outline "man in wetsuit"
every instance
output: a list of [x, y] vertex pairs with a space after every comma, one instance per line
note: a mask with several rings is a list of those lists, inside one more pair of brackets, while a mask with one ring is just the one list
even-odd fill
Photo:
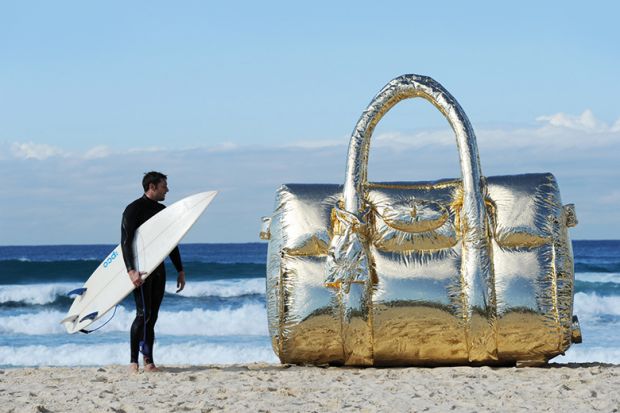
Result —
[[[142, 183], [144, 190], [144, 195], [127, 206], [123, 214], [121, 230], [121, 247], [128, 275], [135, 287], [134, 292], [136, 307], [136, 316], [131, 327], [130, 336], [131, 359], [130, 360], [130, 372], [137, 372], [139, 351], [142, 350], [144, 361], [144, 370], [149, 372], [158, 370], [153, 360], [154, 326], [157, 320], [159, 308], [164, 295], [166, 278], [165, 267], [163, 262], [156, 268], [146, 280], [142, 281], [141, 276], [145, 273], [139, 273], [132, 247], [136, 231], [140, 225], [165, 208], [159, 201], [163, 201], [168, 190], [166, 175], [153, 171], [145, 174]], [[179, 250], [176, 246], [169, 255], [178, 273], [177, 284], [177, 293], [185, 287], [185, 276]]]

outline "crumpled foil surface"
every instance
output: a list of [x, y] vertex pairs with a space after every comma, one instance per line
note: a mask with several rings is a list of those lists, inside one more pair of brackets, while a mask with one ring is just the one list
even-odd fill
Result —
[[[405, 75], [392, 80], [376, 95], [354, 128], [349, 148], [344, 186], [315, 184], [285, 184], [278, 190], [274, 214], [263, 232], [270, 239], [267, 272], [267, 299], [269, 326], [273, 347], [282, 362], [297, 363], [365, 365], [412, 365], [542, 363], [563, 352], [571, 345], [571, 337], [580, 336], [572, 315], [574, 278], [572, 253], [567, 227], [577, 224], [573, 206], [562, 206], [558, 185], [550, 173], [483, 178], [473, 129], [459, 104], [443, 87], [427, 76]], [[463, 177], [429, 182], [367, 183], [367, 162], [372, 132], [383, 115], [400, 100], [418, 97], [428, 100], [444, 114], [455, 132]]]

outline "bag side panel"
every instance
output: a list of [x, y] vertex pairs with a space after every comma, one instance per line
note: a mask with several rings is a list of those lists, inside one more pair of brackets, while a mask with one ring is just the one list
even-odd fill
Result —
[[283, 239], [285, 235], [282, 228], [282, 194], [286, 192], [285, 187], [280, 187], [276, 194], [275, 206], [269, 229], [270, 233], [267, 256], [266, 281], [266, 302], [268, 321], [268, 327], [273, 349], [277, 356], [283, 361], [281, 357], [281, 278], [282, 256], [281, 252]]
[[341, 332], [341, 319], [339, 301], [336, 291], [325, 287], [324, 281], [326, 256], [293, 256], [285, 254], [283, 258], [283, 266], [282, 273], [284, 289], [283, 299], [282, 330], [282, 359], [289, 363], [336, 364], [343, 363], [344, 359]]
[[557, 354], [559, 345], [557, 312], [555, 306], [555, 298], [553, 254], [552, 243], [533, 248], [502, 247], [493, 239], [492, 244], [497, 302], [497, 329], [498, 355], [500, 359], [513, 361], [548, 359]]
[[[572, 312], [572, 288], [570, 293], [563, 292], [558, 295], [558, 253], [566, 258], [567, 238], [560, 237], [561, 229], [559, 223], [562, 207], [559, 190], [552, 174], [527, 174], [526, 175], [491, 177], [487, 181], [492, 213], [492, 245], [497, 304], [498, 354], [503, 360], [547, 360], [563, 352], [565, 337], [570, 337], [570, 325], [563, 321], [568, 311]], [[565, 279], [572, 278], [572, 274], [559, 276]]]
[[[334, 290], [325, 287], [325, 262], [330, 235], [329, 231], [331, 211], [341, 196], [342, 187], [337, 185], [292, 184], [282, 186], [278, 195], [279, 201], [275, 212], [278, 216], [279, 240], [270, 256], [279, 256], [277, 278], [275, 268], [272, 276], [279, 279], [278, 299], [279, 303], [278, 310], [280, 356], [281, 362], [294, 363], [342, 363], [344, 359], [341, 332], [341, 320], [339, 298]], [[270, 319], [275, 319], [275, 315], [271, 315]]]
[[[575, 282], [574, 267], [574, 261], [572, 245], [569, 235], [566, 212], [562, 206], [562, 209], [554, 211], [553, 220], [555, 259], [555, 264], [557, 279], [557, 304], [561, 331], [560, 354], [563, 354], [570, 346], [572, 342], [572, 324], [574, 300], [574, 286]], [[557, 202], [561, 205], [560, 195], [558, 190], [557, 198]]]

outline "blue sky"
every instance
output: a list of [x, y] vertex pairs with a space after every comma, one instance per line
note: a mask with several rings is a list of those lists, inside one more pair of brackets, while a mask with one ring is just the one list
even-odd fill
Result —
[[[0, 164], [5, 183], [0, 198], [0, 245], [35, 244], [117, 243], [121, 211], [128, 202], [140, 195], [141, 173], [154, 168], [170, 174], [168, 203], [195, 192], [220, 188], [220, 196], [188, 236], [186, 242], [236, 242], [256, 240], [260, 216], [271, 213], [276, 188], [283, 182], [343, 182], [348, 136], [369, 99], [390, 79], [406, 72], [430, 75], [444, 85], [464, 107], [478, 135], [484, 175], [550, 171], [558, 177], [564, 201], [576, 203], [580, 225], [571, 232], [576, 239], [619, 238], [620, 173], [617, 166], [620, 153], [620, 83], [618, 79], [620, 30], [616, 22], [620, 7], [614, 2], [520, 2], [510, 6], [499, 2], [311, 2], [113, 2], [0, 2]], [[427, 103], [416, 100], [400, 104], [386, 116], [374, 134], [369, 178], [376, 180], [426, 180], [459, 175], [455, 146], [444, 119]]]

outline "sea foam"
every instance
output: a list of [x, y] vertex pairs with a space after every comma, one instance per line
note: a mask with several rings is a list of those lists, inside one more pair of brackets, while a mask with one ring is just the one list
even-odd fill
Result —
[[576, 280], [584, 282], [610, 283], [616, 283], [620, 284], [620, 273], [576, 273], [575, 276]]
[[601, 363], [620, 364], [620, 349], [616, 348], [600, 347], [595, 346], [591, 347], [579, 345], [572, 345], [567, 351], [564, 356], [559, 356], [551, 360], [551, 362], [560, 363], [589, 363], [594, 362]]
[[[0, 346], [0, 366], [94, 366], [116, 364], [125, 364], [129, 362], [129, 352], [128, 343], [124, 342], [117, 343], [85, 345], [73, 344], [65, 344], [57, 346], [33, 345], [19, 347], [5, 346]], [[248, 342], [247, 341], [222, 343], [214, 343], [206, 341], [194, 341], [179, 343], [158, 343], [154, 349], [154, 355], [157, 362], [163, 364], [186, 365], [227, 364], [262, 362], [277, 363], [278, 360], [273, 351], [268, 339], [260, 341]]]
[[[156, 334], [180, 336], [191, 336], [268, 335], [265, 305], [258, 303], [248, 303], [236, 308], [224, 307], [216, 310], [194, 309], [174, 312], [166, 311], [160, 311], [156, 327]], [[67, 315], [59, 311], [48, 310], [36, 312], [0, 317], [0, 334], [11, 335], [19, 334], [28, 335], [66, 334], [66, 329], [58, 322]], [[114, 332], [121, 331], [128, 332], [135, 317], [135, 312], [119, 305], [114, 317], [98, 333]], [[95, 329], [113, 315], [111, 311], [87, 329]]]
[[575, 294], [574, 309], [574, 313], [578, 315], [580, 319], [590, 318], [591, 319], [602, 315], [613, 316], [620, 316], [620, 296], [602, 296], [592, 293], [584, 293], [580, 292]]
[[61, 296], [65, 296], [70, 291], [81, 286], [79, 283], [39, 283], [41, 284], [9, 285], [0, 285], [0, 304], [12, 302], [36, 305], [43, 305], [51, 303], [57, 300]]
[[[195, 281], [197, 282], [188, 281], [184, 289], [178, 294], [187, 297], [222, 297], [227, 298], [248, 295], [260, 294], [265, 295], [265, 278], [250, 278], [248, 279], [234, 279], [206, 281]], [[166, 284], [166, 292], [172, 294], [176, 294], [176, 281], [168, 281]]]

